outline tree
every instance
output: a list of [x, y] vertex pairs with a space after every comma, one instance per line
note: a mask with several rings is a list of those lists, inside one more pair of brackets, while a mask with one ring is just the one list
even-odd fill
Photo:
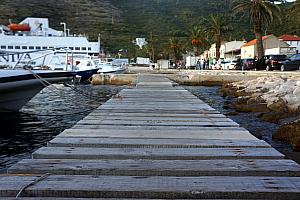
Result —
[[196, 55], [198, 55], [199, 51], [205, 50], [209, 45], [208, 38], [207, 39], [207, 34], [204, 29], [200, 26], [193, 26], [190, 32], [191, 36], [190, 37], [191, 40], [189, 41], [191, 46], [196, 49]]
[[208, 19], [207, 20], [207, 33], [211, 35], [212, 36], [214, 41], [216, 44], [216, 59], [217, 61], [220, 57], [220, 52], [221, 42], [223, 37], [230, 29], [225, 19], [226, 19], [225, 16], [221, 15], [210, 15]]
[[257, 55], [259, 63], [263, 62], [264, 50], [262, 38], [262, 34], [263, 26], [267, 26], [268, 25], [272, 22], [275, 17], [279, 18], [280, 8], [275, 4], [270, 1], [266, 0], [234, 0], [233, 3], [233, 11], [236, 13], [249, 13], [250, 17], [250, 21], [254, 26], [254, 33], [256, 37], [257, 43]]
[[182, 55], [181, 54], [181, 46], [180, 42], [178, 38], [170, 38], [169, 41], [169, 48], [171, 52], [171, 53], [173, 56], [174, 61], [176, 61], [180, 60]]
[[300, 32], [300, 13], [299, 15], [300, 11], [300, 0], [296, 0], [291, 7], [289, 14], [289, 20], [292, 22], [291, 29], [294, 31], [291, 33], [296, 34]]

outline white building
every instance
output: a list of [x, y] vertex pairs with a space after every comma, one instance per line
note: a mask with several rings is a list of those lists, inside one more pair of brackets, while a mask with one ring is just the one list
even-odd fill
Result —
[[300, 54], [300, 37], [296, 36], [288, 35], [283, 35], [279, 37], [277, 37], [281, 40], [285, 42], [291, 46], [289, 47], [295, 47], [298, 54], [299, 52]]
[[241, 52], [241, 47], [247, 42], [245, 41], [230, 41], [232, 42], [223, 43], [225, 44], [221, 45], [220, 51], [220, 55], [221, 59], [230, 60], [232, 60], [239, 56], [240, 56]]
[[[216, 58], [216, 43], [215, 43], [213, 44], [212, 44], [209, 50], [209, 58], [214, 59]], [[221, 46], [225, 44], [227, 42], [221, 42]], [[221, 59], [223, 57], [224, 59], [224, 55], [221, 55], [220, 55]], [[221, 54], [221, 50], [220, 53]]]
[[[276, 36], [272, 35], [266, 35], [268, 36], [263, 36], [262, 41], [263, 39], [263, 44], [264, 50], [265, 55], [276, 54], [291, 54], [295, 53], [295, 48], [291, 47], [285, 42], [277, 38]], [[254, 39], [245, 44], [241, 47], [241, 57], [242, 59], [247, 58], [255, 58], [253, 57], [257, 56], [257, 41], [258, 40]]]

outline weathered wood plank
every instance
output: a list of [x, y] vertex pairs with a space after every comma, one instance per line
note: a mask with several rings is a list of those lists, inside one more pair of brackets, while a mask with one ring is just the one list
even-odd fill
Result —
[[[24, 195], [28, 197], [45, 197], [94, 198], [150, 198], [178, 199], [182, 198], [193, 199], [206, 199], [210, 198], [231, 199], [237, 198], [242, 199], [255, 199], [296, 200], [300, 199], [300, 177], [239, 177], [217, 176], [191, 177], [163, 177], [159, 176], [151, 177], [146, 176], [142, 177], [137, 176], [133, 177], [123, 176], [74, 176], [52, 175], [25, 190]], [[5, 184], [8, 182], [5, 178], [0, 180], [0, 185], [5, 186], [0, 189], [0, 196], [12, 196], [17, 194], [16, 188], [20, 188], [20, 185], [25, 183], [22, 176], [16, 176], [14, 184]]]
[[239, 127], [239, 124], [236, 123], [232, 121], [231, 122], [225, 121], [209, 121], [193, 122], [185, 121], [187, 122], [177, 121], [172, 121], [152, 120], [137, 121], [133, 120], [121, 120], [105, 119], [99, 120], [95, 119], [97, 120], [82, 120], [77, 123], [77, 125], [109, 125], [130, 126], [186, 126], [191, 127], [189, 126], [208, 127]]
[[200, 109], [194, 110], [196, 109], [190, 110], [183, 110], [185, 109], [179, 110], [170, 110], [165, 108], [163, 109], [155, 109], [157, 108], [149, 109], [134, 109], [136, 110], [128, 109], [123, 109], [113, 108], [105, 109], [100, 107], [96, 110], [108, 112], [115, 112], [115, 111], [119, 113], [154, 113], [179, 114], [220, 114], [220, 112], [212, 109]]
[[19, 174], [29, 173], [32, 174], [43, 174], [47, 173], [63, 175], [101, 175], [124, 176], [177, 176], [181, 177], [190, 176], [271, 176], [300, 176], [300, 166], [293, 161], [289, 160], [208, 160], [82, 160], [60, 159], [25, 159], [8, 169], [8, 173]]
[[99, 127], [99, 129], [87, 129], [83, 126], [75, 126], [71, 129], [67, 129], [57, 136], [60, 137], [83, 137], [104, 138], [102, 137], [110, 138], [114, 138], [118, 137], [125, 138], [162, 138], [169, 139], [174, 138], [197, 139], [210, 139], [245, 140], [257, 140], [257, 138], [247, 131], [243, 129], [237, 129], [235, 130], [225, 129], [229, 127], [222, 127], [224, 130], [208, 127], [202, 127], [199, 130], [195, 129], [187, 129], [178, 127], [177, 129], [172, 128], [164, 129], [160, 129], [152, 126], [150, 130], [149, 127], [142, 127], [146, 130], [141, 130], [141, 127], [133, 126], [128, 128], [115, 126], [110, 128], [106, 126]]
[[185, 111], [189, 110], [193, 111], [194, 110], [208, 110], [215, 111], [215, 109], [214, 109], [209, 106], [204, 104], [202, 105], [200, 104], [191, 106], [175, 105], [169, 105], [171, 106], [165, 105], [155, 105], [157, 106], [145, 105], [138, 106], [134, 105], [118, 104], [112, 105], [104, 104], [98, 109], [103, 110], [112, 109], [131, 110], [133, 111], [138, 110], [136, 111], [143, 110], [151, 109], [160, 110], [177, 111], [181, 110]]
[[42, 147], [33, 153], [32, 157], [36, 159], [149, 159], [172, 160], [180, 160], [213, 159], [277, 159], [284, 158], [284, 155], [272, 148], [95, 148], [73, 147]]
[[111, 113], [113, 112], [106, 112], [97, 110], [95, 111], [94, 111], [87, 116], [87, 118], [92, 117], [104, 116], [109, 117], [109, 116], [114, 117], [112, 116], [121, 117], [125, 117], [123, 118], [130, 117], [143, 117], [160, 118], [171, 117], [175, 119], [178, 118], [226, 118], [226, 116], [222, 114], [178, 114], [160, 113], [146, 113], [142, 112], [138, 113], [139, 112], [133, 113], [119, 113], [118, 111]]
[[89, 115], [79, 122], [85, 121], [89, 121], [102, 120], [106, 119], [107, 120], [113, 120], [132, 121], [153, 121], [172, 122], [235, 122], [229, 118], [223, 117], [211, 117], [213, 118], [205, 117], [198, 118], [180, 117], [165, 117], [159, 116], [161, 117], [145, 116], [138, 116], [140, 117], [134, 116], [120, 116], [114, 115], [116, 116], [110, 115], [106, 115], [108, 116], [102, 115]]
[[57, 137], [48, 142], [48, 146], [55, 147], [88, 147], [111, 148], [141, 148], [145, 147], [154, 148], [215, 148], [238, 147], [250, 147], [254, 148], [258, 147], [263, 148], [272, 148], [269, 144], [262, 140], [210, 140], [188, 139], [160, 139], [134, 138], [130, 139], [126, 138], [84, 138], [80, 137], [76, 138], [66, 137]]

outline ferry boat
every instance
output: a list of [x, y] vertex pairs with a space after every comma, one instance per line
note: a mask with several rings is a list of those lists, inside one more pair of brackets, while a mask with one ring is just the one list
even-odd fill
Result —
[[[28, 17], [18, 24], [0, 25], [0, 66], [5, 67], [10, 66], [10, 67], [14, 66], [18, 62], [21, 57], [29, 60], [35, 57], [38, 57], [46, 51], [50, 51], [53, 49], [61, 48], [68, 49], [75, 55], [98, 55], [100, 51], [100, 39], [96, 42], [89, 42], [87, 37], [83, 35], [70, 35], [69, 30], [66, 25], [66, 23], [62, 23], [64, 30], [62, 31], [56, 30], [49, 27], [49, 22], [48, 18], [36, 18]], [[39, 65], [38, 61], [36, 64]]]

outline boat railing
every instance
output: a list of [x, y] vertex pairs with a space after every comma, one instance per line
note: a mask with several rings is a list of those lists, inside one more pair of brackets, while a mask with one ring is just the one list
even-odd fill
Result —
[[[72, 71], [74, 70], [73, 67], [74, 67], [73, 62], [73, 52], [71, 49], [67, 48], [54, 48], [45, 50], [28, 51], [24, 52], [20, 53], [21, 52], [16, 53], [12, 52], [9, 53], [10, 55], [15, 54], [22, 54], [12, 68], [14, 69], [19, 67], [20, 65], [24, 65], [20, 67], [23, 68], [30, 68], [34, 67], [30, 64], [34, 63], [34, 61], [41, 59], [42, 59], [42, 63], [40, 64], [40, 68], [42, 69], [46, 67], [45, 63], [47, 56], [52, 56], [59, 53], [64, 53], [65, 55], [66, 62], [65, 63], [65, 68], [66, 72], [69, 68], [68, 69], [69, 64], [71, 65]], [[38, 52], [43, 53], [41, 52], [45, 52], [45, 53], [41, 55], [30, 59], [26, 57], [28, 54], [33, 53], [39, 53]], [[70, 54], [72, 59], [70, 59], [71, 63], [69, 63], [68, 59]]]

